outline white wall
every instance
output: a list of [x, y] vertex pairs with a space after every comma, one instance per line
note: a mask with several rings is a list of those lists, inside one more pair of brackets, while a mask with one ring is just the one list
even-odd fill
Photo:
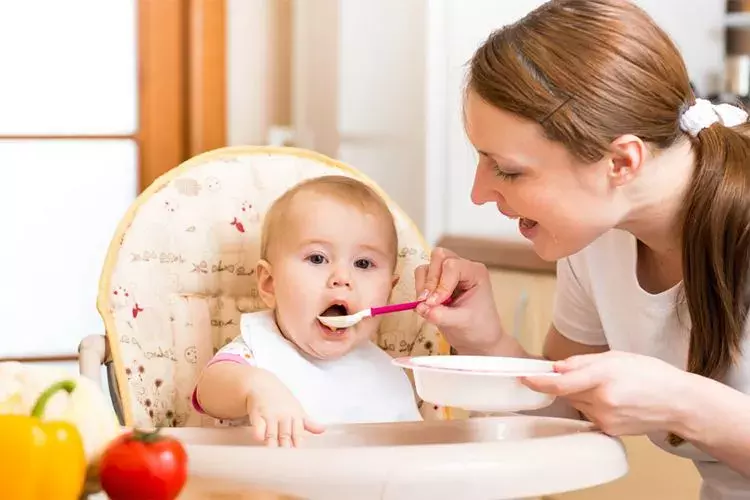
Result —
[[724, 30], [723, 26], [726, 6], [725, 0], [635, 0], [636, 4], [642, 7], [671, 37], [683, 54], [692, 80], [702, 94], [719, 91], [724, 69]]
[[[501, 217], [493, 206], [475, 207], [469, 199], [476, 157], [464, 134], [461, 113], [461, 93], [463, 88], [465, 65], [475, 49], [493, 30], [513, 22], [538, 5], [544, 0], [516, 0], [512, 2], [501, 2], [493, 0], [473, 0], [469, 2], [458, 0], [431, 1], [427, 52], [429, 61], [427, 89], [428, 102], [427, 117], [429, 125], [427, 133], [427, 235], [433, 243], [443, 234], [493, 237], [522, 241], [515, 222]], [[659, 22], [683, 51], [691, 76], [701, 92], [715, 91], [716, 75], [722, 73], [723, 51], [722, 31], [724, 0], [636, 0], [639, 4]]]

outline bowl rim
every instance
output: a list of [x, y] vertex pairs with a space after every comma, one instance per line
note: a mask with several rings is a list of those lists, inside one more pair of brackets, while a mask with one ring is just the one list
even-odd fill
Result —
[[461, 357], [464, 358], [489, 358], [513, 360], [522, 360], [532, 362], [535, 364], [548, 364], [551, 371], [539, 371], [513, 370], [503, 371], [487, 369], [473, 369], [465, 368], [428, 365], [419, 363], [420, 360], [426, 360], [433, 361], [437, 356], [405, 356], [392, 359], [392, 363], [400, 367], [413, 370], [415, 373], [420, 371], [437, 372], [475, 376], [511, 377], [511, 378], [539, 376], [559, 376], [560, 373], [553, 371], [554, 362], [545, 360], [532, 359], [504, 356], [482, 356], [460, 355], [451, 356], [451, 358]]

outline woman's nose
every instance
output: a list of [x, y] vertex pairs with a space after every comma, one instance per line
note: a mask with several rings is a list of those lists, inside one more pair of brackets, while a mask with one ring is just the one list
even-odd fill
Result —
[[498, 202], [501, 197], [498, 193], [491, 188], [491, 182], [483, 172], [482, 166], [477, 166], [474, 178], [474, 180], [471, 192], [471, 199], [474, 204], [478, 205], [482, 205], [489, 202]]

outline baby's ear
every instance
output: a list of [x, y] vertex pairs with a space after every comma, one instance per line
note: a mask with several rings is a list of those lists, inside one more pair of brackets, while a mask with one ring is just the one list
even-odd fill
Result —
[[265, 260], [260, 260], [256, 267], [256, 273], [258, 284], [258, 292], [260, 297], [268, 308], [275, 308], [275, 295], [271, 264]]

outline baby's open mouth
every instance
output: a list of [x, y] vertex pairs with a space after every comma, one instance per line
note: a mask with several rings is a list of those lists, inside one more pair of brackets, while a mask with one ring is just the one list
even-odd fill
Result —
[[346, 305], [342, 304], [333, 304], [325, 309], [319, 316], [344, 316], [349, 314]]
[[[346, 304], [340, 303], [333, 303], [322, 312], [319, 316], [327, 317], [336, 316], [345, 316], [349, 314], [348, 309]], [[346, 328], [336, 328], [325, 324], [319, 321], [323, 328], [333, 333], [342, 333], [346, 331]]]

